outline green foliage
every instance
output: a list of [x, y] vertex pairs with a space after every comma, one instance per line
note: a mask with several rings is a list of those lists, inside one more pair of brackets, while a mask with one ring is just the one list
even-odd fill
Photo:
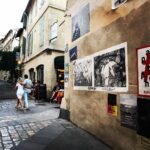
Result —
[[6, 52], [0, 51], [0, 70], [3, 70], [13, 72], [15, 69], [16, 63], [16, 59], [15, 52]]

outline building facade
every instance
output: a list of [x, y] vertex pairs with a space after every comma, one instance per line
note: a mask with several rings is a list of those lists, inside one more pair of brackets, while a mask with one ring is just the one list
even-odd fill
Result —
[[[150, 147], [149, 143], [150, 133], [150, 120], [148, 117], [150, 113], [146, 107], [150, 105], [149, 94], [148, 96], [149, 79], [149, 75], [144, 73], [149, 71], [144, 69], [149, 56], [150, 32], [149, 24], [150, 24], [149, 18], [150, 14], [149, 10], [150, 6], [150, 0], [144, 0], [120, 1], [114, 0], [67, 0], [67, 10], [65, 14], [66, 36], [66, 43], [67, 47], [65, 55], [65, 96], [63, 100], [63, 108], [69, 111], [71, 121], [99, 138], [112, 147], [117, 150], [139, 150], [147, 148], [148, 150]], [[144, 91], [138, 89], [143, 85]]]
[[[64, 12], [66, 8], [66, 0], [60, 1], [61, 0], [56, 1], [52, 0], [29, 0], [29, 1], [25, 10], [22, 17], [23, 27], [22, 39], [20, 42], [22, 46], [21, 51], [21, 61], [23, 65], [22, 66], [22, 75], [27, 74], [28, 74], [32, 81], [40, 81], [41, 84], [46, 84], [48, 92], [47, 96], [51, 92], [58, 79], [57, 76], [59, 76], [58, 73], [58, 69], [62, 69], [63, 71], [63, 68], [59, 68], [57, 60], [59, 59], [64, 60], [64, 51], [65, 47], [64, 36]], [[26, 43], [26, 47], [24, 44], [22, 43]]]
[[[15, 38], [16, 34], [18, 30], [19, 29], [10, 29], [6, 35], [5, 35], [3, 39], [1, 39], [1, 51], [4, 52], [13, 52], [15, 48], [19, 45], [19, 40]], [[1, 70], [0, 73], [0, 79], [3, 80], [8, 80], [10, 78], [11, 74], [9, 70], [3, 71], [5, 70]], [[1, 59], [0, 61], [3, 61], [3, 58], [0, 58]], [[7, 60], [8, 63], [10, 60]]]

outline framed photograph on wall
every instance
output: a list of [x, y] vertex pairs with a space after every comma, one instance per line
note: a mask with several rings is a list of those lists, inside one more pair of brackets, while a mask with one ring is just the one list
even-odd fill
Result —
[[150, 96], [150, 45], [148, 46], [144, 46], [136, 49], [137, 61], [137, 87], [138, 95], [141, 96]]
[[90, 31], [90, 8], [88, 3], [87, 5], [82, 8], [78, 13], [77, 11], [77, 14], [72, 17], [72, 41], [74, 41]]
[[137, 98], [136, 94], [120, 94], [120, 113], [121, 121], [121, 125], [129, 128], [136, 129], [137, 125]]
[[92, 78], [92, 73], [93, 67], [92, 69], [93, 63], [93, 58], [89, 56], [86, 57], [81, 59], [76, 60], [75, 64], [74, 65], [74, 90], [89, 90], [89, 87], [93, 87]]

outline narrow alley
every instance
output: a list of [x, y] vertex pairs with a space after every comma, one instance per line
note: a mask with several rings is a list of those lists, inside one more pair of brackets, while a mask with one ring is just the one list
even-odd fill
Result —
[[0, 150], [87, 150], [150, 150], [150, 33], [150, 0], [21, 0], [6, 0], [0, 2], [0, 17], [1, 21], [0, 32]]
[[[17, 101], [13, 96], [15, 96], [15, 92], [12, 85], [4, 81], [0, 81], [1, 87], [3, 91], [1, 89], [1, 95], [3, 94], [3, 99], [0, 100], [0, 150], [44, 150], [56, 150], [58, 149], [65, 150], [69, 149], [69, 147], [73, 146], [72, 150], [82, 150], [86, 149], [87, 150], [92, 148], [94, 150], [99, 150], [101, 146], [103, 150], [110, 150], [106, 145], [95, 139], [95, 138], [84, 131], [78, 128], [70, 122], [66, 120], [59, 118], [59, 111], [60, 113], [59, 105], [55, 103], [51, 103], [42, 101], [36, 102], [30, 99], [29, 101], [30, 107], [30, 111], [24, 110], [25, 111], [15, 109], [16, 101]], [[7, 93], [11, 93], [13, 98], [7, 99]]]

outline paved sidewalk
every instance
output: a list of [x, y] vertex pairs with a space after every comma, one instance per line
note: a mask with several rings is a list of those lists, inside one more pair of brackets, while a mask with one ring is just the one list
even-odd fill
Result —
[[45, 102], [36, 103], [32, 100], [29, 101], [31, 111], [17, 111], [15, 108], [16, 100], [1, 100], [0, 103], [0, 150], [9, 150], [14, 146], [16, 146], [21, 142], [27, 139], [35, 134], [52, 123], [52, 120], [55, 120], [59, 115], [59, 105], [57, 104], [53, 104]]
[[16, 95], [15, 84], [7, 83], [6, 81], [0, 80], [0, 100], [9, 99], [15, 99], [16, 97]]
[[12, 148], [10, 149], [13, 150], [70, 150], [68, 149], [75, 150], [111, 150], [111, 148], [106, 145], [101, 141], [100, 141], [94, 137], [83, 130], [77, 127], [70, 122], [67, 121], [62, 119], [55, 119], [51, 121], [51, 123], [47, 127], [41, 130], [31, 137], [24, 141], [19, 144], [19, 145]]

